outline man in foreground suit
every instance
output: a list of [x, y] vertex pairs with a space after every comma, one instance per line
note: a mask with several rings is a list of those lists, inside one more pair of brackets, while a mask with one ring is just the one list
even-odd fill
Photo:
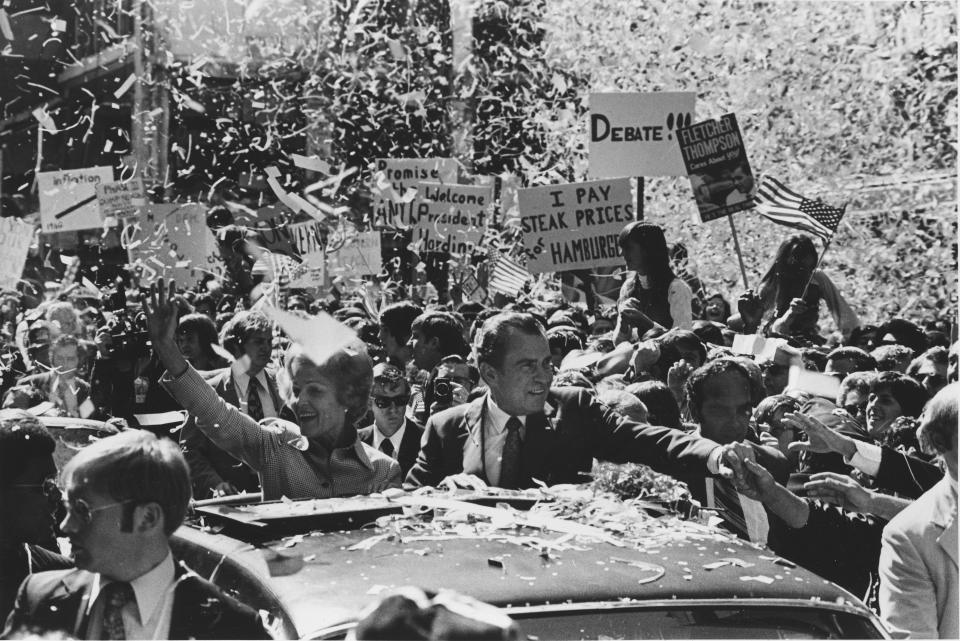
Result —
[[409, 384], [399, 368], [389, 363], [378, 363], [373, 370], [373, 385], [371, 389], [372, 412], [374, 416], [374, 424], [358, 430], [358, 436], [361, 442], [370, 445], [398, 461], [402, 474], [406, 475], [416, 460], [424, 428], [406, 415], [406, 406], [410, 396]]
[[677, 430], [637, 423], [623, 418], [594, 399], [588, 391], [578, 388], [550, 388], [553, 377], [551, 354], [542, 326], [531, 315], [507, 312], [489, 318], [478, 333], [475, 348], [480, 373], [491, 392], [470, 403], [442, 411], [429, 419], [418, 460], [405, 479], [408, 487], [437, 485], [449, 476], [454, 484], [473, 485], [478, 477], [484, 484], [506, 488], [526, 488], [536, 486], [535, 480], [548, 484], [582, 482], [595, 457], [606, 461], [644, 463], [661, 472], [677, 476], [742, 473], [741, 459], [754, 460], [753, 449], [737, 442], [722, 446], [711, 440]]
[[79, 452], [62, 471], [67, 515], [60, 526], [70, 539], [73, 559], [78, 569], [46, 572], [31, 575], [23, 582], [2, 637], [25, 631], [60, 632], [82, 639], [175, 639], [192, 638], [219, 639], [270, 639], [257, 613], [174, 561], [168, 539], [184, 519], [191, 495], [188, 468], [175, 442], [133, 429], [101, 440]]
[[917, 638], [957, 638], [960, 633], [960, 582], [958, 570], [958, 403], [960, 399], [960, 384], [952, 383], [939, 391], [927, 404], [922, 414], [918, 437], [925, 449], [937, 451], [948, 470], [944, 478], [891, 520], [883, 530], [879, 565], [880, 581], [879, 599], [881, 620], [896, 634]]

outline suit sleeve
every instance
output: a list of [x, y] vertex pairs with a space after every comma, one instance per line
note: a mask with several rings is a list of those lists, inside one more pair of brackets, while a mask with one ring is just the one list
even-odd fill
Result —
[[210, 443], [209, 439], [197, 427], [195, 419], [191, 414], [180, 433], [180, 447], [189, 466], [194, 495], [198, 499], [206, 498], [211, 495], [211, 490], [224, 481], [209, 462], [207, 454]]
[[28, 575], [21, 584], [16, 597], [13, 608], [7, 617], [6, 622], [3, 629], [0, 633], [0, 639], [11, 639], [15, 633], [21, 632], [32, 625], [32, 608], [30, 604], [29, 591], [28, 585], [33, 575]]
[[409, 471], [404, 482], [404, 488], [411, 489], [426, 486], [435, 486], [444, 478], [443, 469], [443, 440], [434, 417], [430, 417], [426, 425], [421, 440], [420, 450], [413, 466]]
[[885, 521], [867, 515], [845, 511], [841, 508], [806, 498], [809, 509], [809, 519], [803, 527], [792, 528], [779, 518], [768, 511], [770, 526], [770, 547], [778, 554], [840, 585], [851, 592], [862, 596], [870, 580], [870, 574], [876, 569], [880, 551], [880, 534]]
[[931, 488], [943, 478], [943, 471], [935, 465], [905, 454], [887, 446], [882, 446], [880, 465], [875, 478], [877, 487], [915, 499]]
[[910, 536], [893, 523], [883, 530], [879, 567], [880, 581], [879, 600], [881, 620], [894, 632], [907, 633], [910, 637], [925, 638], [939, 638], [935, 587], [923, 560]]
[[265, 452], [269, 446], [266, 441], [276, 437], [273, 433], [263, 429], [250, 417], [224, 401], [215, 390], [191, 365], [179, 378], [174, 379], [165, 374], [160, 380], [167, 390], [196, 420], [196, 427], [209, 437], [213, 443], [258, 472], [262, 470], [265, 464]]
[[580, 390], [578, 401], [584, 412], [583, 423], [595, 435], [589, 440], [594, 444], [593, 455], [597, 458], [615, 463], [629, 462], [646, 464], [659, 472], [677, 477], [690, 476], [709, 476], [707, 461], [712, 451], [719, 446], [716, 442], [693, 434], [670, 428], [639, 423], [624, 418], [598, 401], [587, 390]]

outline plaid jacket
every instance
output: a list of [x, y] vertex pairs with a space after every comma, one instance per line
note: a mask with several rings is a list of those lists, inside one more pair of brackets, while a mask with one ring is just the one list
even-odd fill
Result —
[[365, 494], [401, 486], [401, 468], [395, 460], [356, 439], [351, 445], [328, 452], [314, 451], [317, 446], [313, 443], [310, 450], [303, 452], [286, 443], [281, 435], [263, 428], [250, 417], [224, 401], [210, 385], [191, 366], [176, 380], [165, 373], [160, 382], [168, 391], [196, 420], [196, 424], [216, 445], [248, 465], [259, 473], [265, 500], [309, 498], [324, 498]]

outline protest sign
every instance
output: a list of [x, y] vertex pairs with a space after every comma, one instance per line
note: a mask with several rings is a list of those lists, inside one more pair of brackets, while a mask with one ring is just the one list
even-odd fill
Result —
[[470, 252], [481, 242], [492, 208], [494, 185], [453, 185], [430, 182], [420, 182], [418, 188], [415, 211], [413, 215], [413, 243], [419, 243], [419, 251], [465, 254]]
[[326, 256], [322, 249], [315, 252], [308, 253], [301, 256], [302, 262], [290, 270], [289, 279], [285, 286], [289, 288], [313, 289], [327, 286]]
[[431, 159], [377, 159], [371, 186], [371, 191], [373, 196], [374, 226], [378, 228], [408, 228], [411, 224], [411, 219], [416, 207], [415, 203], [417, 184], [422, 181], [438, 182], [452, 184], [456, 184], [458, 170], [456, 161], [448, 158], [435, 158]]
[[375, 231], [356, 232], [345, 235], [345, 239], [334, 238], [329, 241], [326, 253], [327, 261], [327, 271], [331, 277], [340, 276], [358, 276], [378, 274], [382, 270], [381, 259], [381, 245], [380, 232]]
[[111, 182], [96, 184], [96, 190], [97, 200], [101, 215], [105, 219], [109, 217], [123, 217], [133, 215], [138, 207], [145, 204], [145, 193], [142, 179], [136, 178], [125, 182]]
[[292, 224], [287, 226], [287, 230], [290, 240], [299, 256], [304, 256], [323, 252], [323, 227], [317, 222], [312, 220], [304, 222]]
[[103, 221], [97, 199], [96, 185], [113, 182], [113, 171], [111, 167], [92, 167], [80, 169], [37, 173], [42, 230], [47, 233], [79, 230], [102, 227]]
[[649, 93], [596, 93], [590, 95], [589, 178], [604, 178], [650, 176], [684, 176], [686, 172], [680, 152], [674, 139], [676, 130], [692, 122], [695, 110], [696, 94], [692, 92], [653, 92]]
[[256, 217], [253, 221], [249, 221], [250, 216], [237, 216], [238, 222], [244, 222], [257, 232], [257, 240], [262, 247], [273, 253], [287, 255], [299, 261], [299, 253], [291, 237], [289, 227], [297, 217], [293, 211], [281, 204], [275, 204], [259, 208], [255, 213]]
[[15, 290], [22, 275], [29, 247], [35, 234], [32, 226], [12, 217], [0, 218], [0, 289]]
[[216, 241], [205, 222], [206, 207], [198, 203], [149, 204], [139, 209], [137, 216], [128, 220], [123, 235], [123, 244], [127, 249], [130, 264], [143, 267], [145, 281], [173, 278], [183, 285], [191, 285], [205, 273], [218, 273], [221, 266]]
[[724, 114], [719, 120], [708, 120], [677, 131], [677, 138], [694, 194], [702, 223], [712, 221], [752, 207], [752, 200], [755, 184], [735, 114]]
[[538, 187], [519, 191], [519, 208], [525, 249], [528, 256], [527, 271], [533, 274], [622, 264], [618, 243], [618, 234], [626, 224], [634, 220], [634, 207], [629, 178]]

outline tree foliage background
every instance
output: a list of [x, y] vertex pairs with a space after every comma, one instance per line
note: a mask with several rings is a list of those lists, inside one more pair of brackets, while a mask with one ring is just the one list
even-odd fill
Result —
[[[296, 105], [303, 112], [309, 151], [318, 151], [337, 164], [361, 170], [321, 193], [363, 212], [372, 159], [451, 154], [470, 172], [502, 175], [506, 184], [534, 185], [587, 179], [588, 93], [602, 91], [696, 91], [698, 120], [736, 112], [754, 172], [774, 174], [804, 196], [850, 205], [823, 265], [865, 321], [880, 321], [897, 314], [924, 321], [957, 317], [957, 9], [952, 1], [905, 2], [588, 0], [464, 0], [341, 0], [334, 2], [250, 2], [243, 18], [279, 21], [282, 37], [248, 38], [243, 68], [248, 77], [286, 67], [297, 69]], [[687, 179], [647, 178], [644, 216], [667, 227], [669, 239], [683, 241], [706, 288], [733, 298], [743, 289], [727, 222], [699, 224]], [[734, 215], [751, 285], [756, 285], [789, 232], [750, 212]], [[468, 5], [474, 19], [469, 56], [452, 55], [451, 42], [467, 34], [450, 32], [450, 14]], [[295, 186], [303, 176], [281, 158], [279, 163]], [[505, 196], [507, 219], [516, 214], [515, 201]], [[282, 147], [285, 135], [276, 135], [273, 143]]]

